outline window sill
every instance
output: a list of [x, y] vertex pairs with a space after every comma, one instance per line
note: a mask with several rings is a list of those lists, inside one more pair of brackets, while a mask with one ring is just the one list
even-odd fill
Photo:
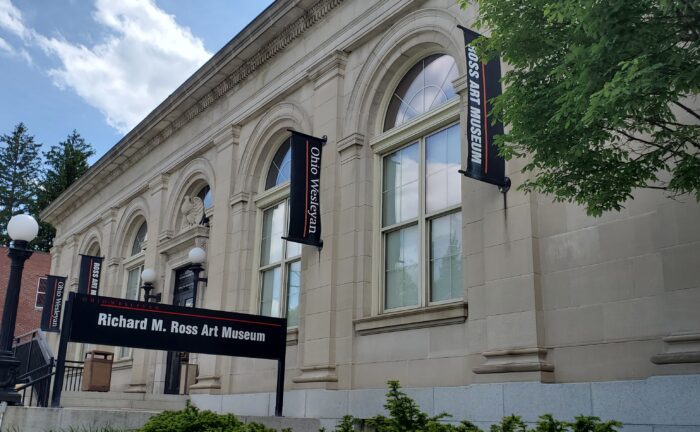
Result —
[[366, 335], [431, 327], [456, 324], [460, 324], [466, 321], [468, 314], [468, 308], [467, 303], [459, 302], [426, 307], [425, 308], [406, 310], [395, 312], [385, 313], [381, 315], [357, 319], [353, 321], [355, 331], [360, 335]]
[[133, 365], [133, 359], [131, 358], [125, 358], [117, 360], [113, 361], [112, 370], [116, 370], [131, 369]]
[[292, 345], [297, 345], [298, 343], [298, 328], [288, 328], [287, 331], [286, 342], [287, 346]]

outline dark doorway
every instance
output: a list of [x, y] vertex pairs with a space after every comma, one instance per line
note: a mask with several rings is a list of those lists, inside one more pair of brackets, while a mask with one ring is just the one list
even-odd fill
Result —
[[[175, 284], [172, 304], [176, 306], [191, 307], [195, 306], [193, 273], [184, 267], [175, 271]], [[185, 352], [181, 352], [169, 351], [167, 355], [165, 387], [164, 394], [180, 394], [180, 384], [182, 363], [187, 363], [189, 359], [189, 354]]]

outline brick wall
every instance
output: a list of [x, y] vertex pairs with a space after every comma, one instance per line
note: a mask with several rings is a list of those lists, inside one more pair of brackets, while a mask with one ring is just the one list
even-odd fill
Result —
[[[15, 335], [20, 335], [39, 328], [42, 309], [35, 307], [39, 278], [44, 277], [49, 273], [51, 261], [49, 253], [41, 252], [35, 252], [25, 263], [22, 279], [22, 285], [20, 294], [15, 331]], [[0, 247], [0, 315], [4, 306], [11, 261], [7, 255], [8, 251], [8, 247]]]

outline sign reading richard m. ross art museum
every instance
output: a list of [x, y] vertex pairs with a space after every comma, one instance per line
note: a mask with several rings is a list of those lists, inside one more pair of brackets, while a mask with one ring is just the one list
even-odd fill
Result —
[[280, 359], [286, 346], [286, 320], [278, 318], [152, 303], [105, 297], [96, 297], [76, 293], [72, 298], [72, 323], [70, 337], [71, 341], [106, 345], [247, 357], [270, 359]]

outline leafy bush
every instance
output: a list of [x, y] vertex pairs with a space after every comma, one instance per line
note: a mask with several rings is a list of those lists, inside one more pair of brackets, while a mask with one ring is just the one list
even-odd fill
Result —
[[[366, 420], [355, 419], [351, 416], [345, 416], [341, 422], [335, 427], [334, 432], [351, 432], [355, 430], [355, 425], [365, 425], [376, 432], [483, 432], [480, 428], [468, 421], [463, 421], [457, 425], [440, 422], [452, 416], [446, 413], [441, 413], [436, 416], [430, 416], [422, 411], [416, 402], [400, 390], [400, 384], [396, 381], [388, 381], [389, 389], [384, 407], [389, 413], [389, 417], [379, 415]], [[514, 415], [503, 417], [500, 423], [491, 426], [490, 432], [617, 432], [616, 428], [621, 427], [621, 423], [614, 421], [602, 422], [598, 417], [590, 416], [576, 416], [574, 422], [557, 421], [550, 413], [541, 416], [533, 429], [529, 429], [527, 424], [518, 416]]]
[[166, 411], [149, 419], [147, 423], [138, 431], [143, 432], [275, 432], [274, 429], [270, 429], [259, 423], [242, 423], [232, 414], [219, 414], [206, 410], [200, 410], [188, 402], [185, 410], [175, 411]]

